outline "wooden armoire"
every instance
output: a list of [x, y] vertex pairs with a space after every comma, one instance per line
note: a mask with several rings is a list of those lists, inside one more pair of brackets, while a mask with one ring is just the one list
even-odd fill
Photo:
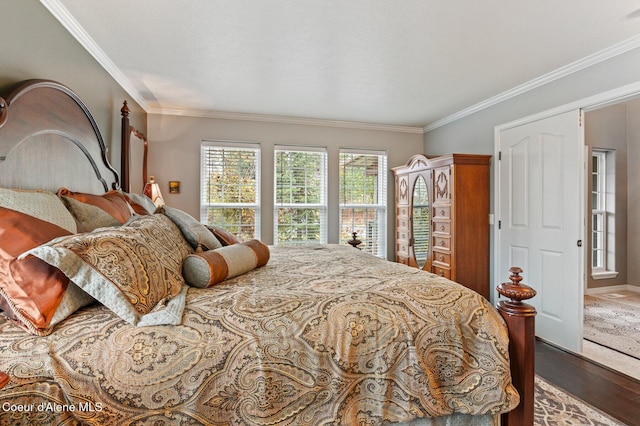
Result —
[[489, 192], [491, 155], [453, 154], [430, 158], [418, 153], [410, 158], [406, 164], [392, 169], [395, 176], [396, 254], [397, 262], [421, 268], [457, 282], [489, 298]]

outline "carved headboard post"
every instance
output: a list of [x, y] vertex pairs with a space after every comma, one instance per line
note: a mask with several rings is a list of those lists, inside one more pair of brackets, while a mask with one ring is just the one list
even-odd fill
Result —
[[536, 308], [521, 301], [530, 299], [536, 295], [535, 290], [521, 282], [522, 278], [522, 269], [518, 267], [510, 267], [510, 283], [502, 283], [496, 288], [499, 294], [508, 298], [508, 301], [499, 301], [498, 309], [507, 324], [509, 332], [509, 351], [511, 367], [512, 381], [519, 393], [521, 399], [518, 407], [502, 416], [502, 426], [509, 426], [532, 425], [534, 420], [534, 390], [535, 368], [535, 322]]
[[126, 99], [121, 109], [121, 113], [122, 117], [121, 122], [121, 172], [122, 189], [126, 192], [130, 192], [129, 162], [130, 163], [129, 157], [130, 153], [130, 139], [129, 110]]
[[142, 140], [143, 144], [143, 158], [142, 177], [142, 181], [145, 185], [148, 181], [147, 163], [148, 161], [148, 142], [146, 136], [131, 126], [131, 131], [138, 139]]
[[[132, 192], [132, 187], [137, 181], [137, 179], [132, 179], [131, 174], [131, 162], [138, 157], [131, 155], [132, 149], [132, 135], [142, 142], [143, 155], [142, 164], [142, 186], [147, 182], [147, 166], [148, 144], [146, 136], [134, 127], [130, 125], [129, 116], [130, 111], [125, 100], [121, 109], [122, 120], [121, 129], [121, 171], [122, 189], [126, 192]], [[141, 192], [143, 188], [135, 188], [135, 192]], [[138, 146], [134, 144], [137, 150]], [[138, 170], [136, 164], [135, 170]]]

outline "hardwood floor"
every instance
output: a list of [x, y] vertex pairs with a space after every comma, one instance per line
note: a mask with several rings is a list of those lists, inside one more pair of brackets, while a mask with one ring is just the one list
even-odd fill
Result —
[[604, 412], [630, 426], [640, 426], [640, 381], [597, 364], [583, 357], [566, 352], [540, 340], [536, 340], [536, 352], [535, 369], [537, 374], [551, 383]]

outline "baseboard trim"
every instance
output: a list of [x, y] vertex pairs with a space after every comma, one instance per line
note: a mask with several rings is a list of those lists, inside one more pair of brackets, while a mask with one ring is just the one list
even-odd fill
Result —
[[585, 294], [588, 295], [595, 295], [623, 291], [628, 291], [640, 293], [640, 287], [633, 285], [625, 284], [623, 285], [618, 285], [586, 289]]

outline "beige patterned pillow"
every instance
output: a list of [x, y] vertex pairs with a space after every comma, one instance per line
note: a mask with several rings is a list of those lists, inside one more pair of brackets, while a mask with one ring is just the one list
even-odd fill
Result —
[[45, 191], [37, 191], [17, 190], [0, 188], [0, 206], [17, 211], [19, 212], [56, 225], [73, 233], [77, 233], [77, 227], [74, 218], [61, 201], [53, 192]]
[[156, 214], [136, 217], [119, 228], [101, 228], [89, 233], [59, 238], [27, 252], [60, 269], [74, 283], [129, 323], [139, 326], [180, 323], [185, 302], [186, 288], [181, 273], [183, 261], [192, 251], [179, 230], [166, 215]]

